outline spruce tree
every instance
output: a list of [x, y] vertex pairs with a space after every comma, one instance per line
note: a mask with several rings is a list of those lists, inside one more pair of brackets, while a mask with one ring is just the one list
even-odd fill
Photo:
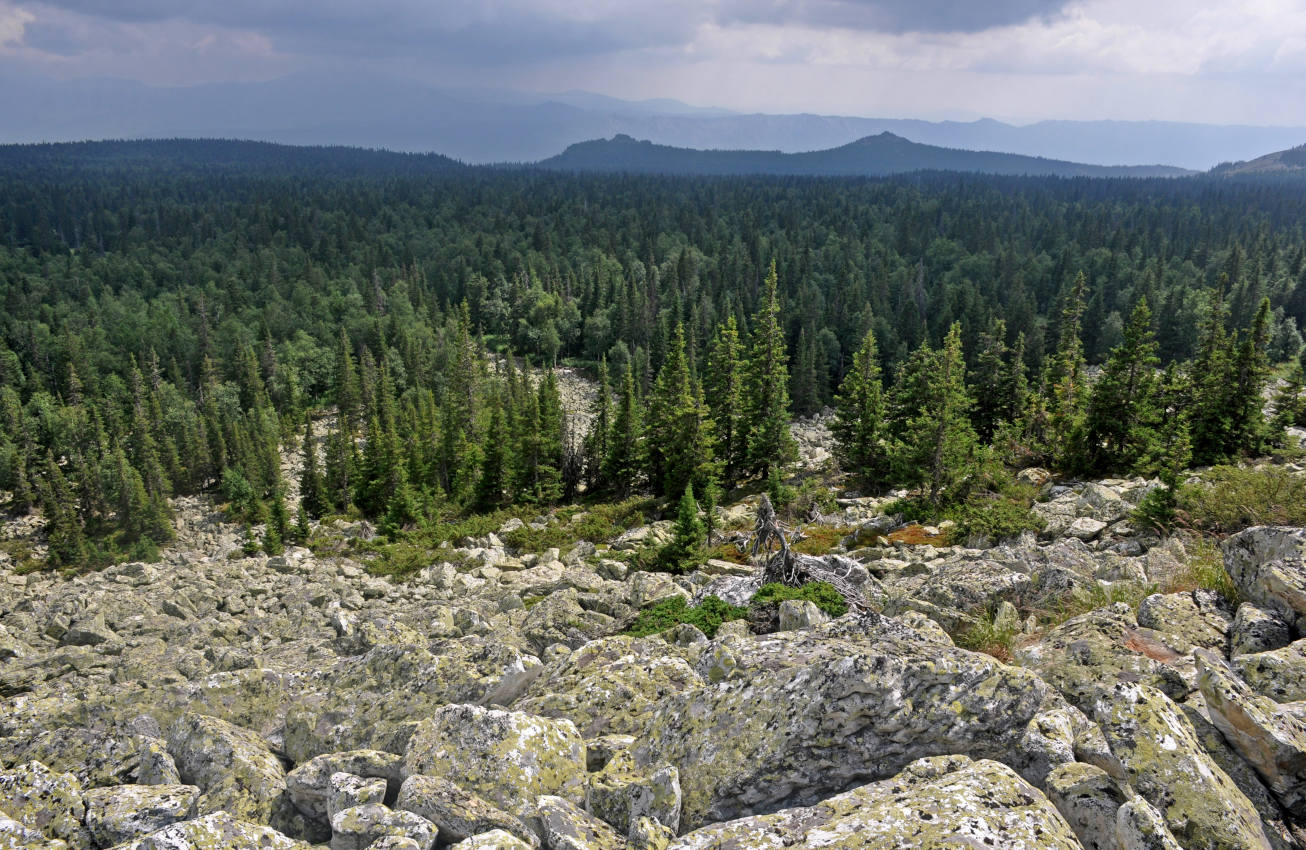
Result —
[[924, 343], [906, 362], [894, 391], [894, 424], [900, 446], [894, 457], [898, 479], [909, 484], [925, 486], [930, 503], [937, 509], [961, 499], [976, 476], [981, 459], [979, 443], [969, 418], [973, 402], [966, 388], [960, 324], [954, 322], [941, 349], [936, 351]]
[[672, 530], [674, 538], [659, 551], [659, 561], [664, 570], [675, 573], [682, 573], [692, 568], [701, 556], [703, 546], [706, 540], [706, 529], [699, 515], [699, 507], [694, 497], [692, 484], [687, 483], [678, 503], [676, 517]]
[[77, 511], [72, 489], [51, 455], [47, 454], [44, 479], [43, 510], [47, 523], [48, 560], [51, 565], [59, 567], [82, 567], [88, 563], [88, 551], [83, 527]]
[[597, 392], [591, 411], [591, 421], [584, 445], [584, 475], [587, 488], [592, 491], [605, 489], [609, 482], [603, 472], [603, 464], [608, 454], [613, 415], [609, 372], [606, 357], [600, 361]]
[[662, 494], [670, 495], [681, 491], [688, 485], [703, 489], [714, 477], [711, 426], [701, 389], [687, 367], [684, 327], [677, 324], [664, 364], [658, 374], [649, 402], [649, 414], [647, 427], [648, 445], [649, 478]]
[[739, 475], [747, 468], [748, 430], [744, 407], [744, 376], [743, 348], [734, 317], [730, 315], [723, 324], [719, 325], [709, 353], [703, 384], [713, 423], [713, 432], [717, 442], [717, 455], [722, 467], [722, 481], [727, 486], [733, 486]]
[[1230, 453], [1235, 429], [1235, 414], [1231, 407], [1231, 388], [1234, 384], [1232, 347], [1226, 327], [1227, 311], [1223, 298], [1227, 280], [1222, 277], [1220, 285], [1213, 294], [1199, 333], [1198, 348], [1192, 366], [1192, 398], [1190, 424], [1193, 462], [1202, 466], [1226, 460]]
[[317, 442], [315, 437], [311, 418], [306, 417], [302, 449], [300, 484], [300, 505], [309, 518], [318, 519], [328, 511], [328, 497], [317, 454]]
[[1270, 373], [1267, 352], [1270, 334], [1271, 309], [1269, 299], [1263, 298], [1246, 335], [1242, 338], [1234, 360], [1234, 382], [1229, 404], [1234, 424], [1231, 436], [1231, 452], [1255, 456], [1263, 451], [1267, 434], [1264, 407], [1263, 393]]
[[503, 413], [501, 405], [497, 404], [492, 408], [483, 448], [481, 469], [475, 496], [475, 508], [480, 511], [492, 511], [503, 504], [508, 484], [510, 461], [507, 451]]
[[633, 370], [628, 362], [622, 374], [622, 390], [613, 422], [608, 454], [604, 462], [604, 476], [613, 483], [620, 495], [626, 496], [636, 488], [642, 478], [645, 466], [645, 440]]
[[779, 322], [778, 279], [774, 259], [765, 280], [762, 304], [753, 321], [754, 328], [749, 360], [745, 408], [748, 427], [748, 455], [751, 468], [765, 479], [773, 467], [782, 466], [797, 458], [797, 447], [789, 432], [788, 362], [784, 334]]
[[1048, 369], [1045, 384], [1050, 395], [1048, 406], [1048, 444], [1045, 450], [1050, 457], [1061, 459], [1071, 444], [1071, 437], [1081, 426], [1085, 398], [1083, 373], [1085, 366], [1081, 329], [1087, 286], [1085, 275], [1079, 272], [1062, 311], [1058, 349]]
[[1146, 458], [1157, 438], [1157, 431], [1161, 424], [1156, 371], [1159, 364], [1158, 347], [1153, 330], [1151, 312], [1144, 297], [1137, 304], [1125, 329], [1123, 342], [1111, 352], [1101, 375], [1091, 390], [1084, 429], [1086, 472], [1131, 472]]
[[868, 330], [858, 350], [854, 353], [852, 367], [845, 376], [835, 400], [836, 417], [832, 429], [836, 442], [836, 456], [842, 468], [873, 487], [883, 486], [890, 471], [890, 438], [885, 400], [876, 340], [872, 330]]

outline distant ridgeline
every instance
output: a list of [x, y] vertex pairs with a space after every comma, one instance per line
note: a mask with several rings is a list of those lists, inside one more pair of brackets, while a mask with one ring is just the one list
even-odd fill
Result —
[[[215, 489], [239, 519], [268, 528], [258, 545], [271, 551], [306, 534], [307, 518], [348, 510], [376, 519], [392, 536], [420, 535], [471, 514], [595, 495], [712, 496], [716, 488], [767, 475], [792, 453], [785, 421], [838, 402], [843, 464], [869, 487], [922, 486], [941, 503], [995, 484], [1002, 465], [1034, 462], [1099, 473], [1170, 469], [1189, 457], [1202, 464], [1265, 450], [1286, 422], [1264, 423], [1258, 405], [1270, 364], [1298, 359], [1306, 310], [1306, 196], [1297, 185], [1221, 178], [1109, 179], [922, 173], [885, 178], [668, 177], [463, 167], [443, 157], [232, 142], [179, 140], [0, 147], [0, 497], [9, 511], [43, 507], [53, 564], [78, 567], [151, 554], [172, 535], [167, 497]], [[538, 367], [568, 359], [602, 381], [589, 435], [569, 433], [554, 381], [521, 370], [522, 358]], [[324, 463], [302, 470], [303, 504], [287, 504], [277, 449], [289, 442], [324, 446]], [[305, 434], [308, 412], [338, 407], [337, 426]], [[1155, 383], [1116, 379], [1177, 366]], [[929, 434], [949, 436], [944, 453], [921, 442]], [[946, 411], [947, 427], [927, 427], [929, 411]], [[1086, 365], [1103, 364], [1102, 378], [1090, 387]]]
[[538, 167], [561, 170], [696, 175], [850, 176], [880, 176], [917, 171], [950, 171], [1025, 176], [1097, 177], [1174, 177], [1195, 173], [1171, 166], [1097, 166], [1008, 153], [961, 150], [916, 143], [886, 131], [833, 149], [800, 153], [748, 150], [698, 150], [660, 145], [619, 134], [610, 140], [587, 141], [571, 145], [562, 154], [540, 162]]

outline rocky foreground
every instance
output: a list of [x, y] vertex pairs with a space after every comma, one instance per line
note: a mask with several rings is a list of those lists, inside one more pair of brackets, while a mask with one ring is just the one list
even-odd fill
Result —
[[[755, 568], [714, 560], [687, 577], [632, 571], [622, 555], [665, 536], [664, 523], [542, 554], [511, 552], [493, 535], [444, 551], [409, 582], [374, 578], [355, 560], [294, 549], [276, 558], [240, 556], [240, 537], [199, 499], [180, 504], [181, 542], [160, 564], [127, 564], [79, 578], [0, 573], [0, 848], [334, 848], [544, 848], [548, 850], [870, 847], [1283, 849], [1306, 842], [1306, 529], [1256, 528], [1227, 540], [1222, 556], [1244, 602], [1235, 610], [1210, 590], [1187, 590], [1111, 604], [1122, 587], [1171, 586], [1191, 556], [1181, 543], [1140, 537], [1125, 518], [1148, 487], [1140, 481], [1044, 488], [1045, 537], [985, 549], [894, 544], [875, 500], [849, 500], [825, 524], [852, 529], [833, 551], [874, 609], [830, 619], [809, 602], [783, 602], [777, 631], [753, 635], [745, 621], [727, 622], [712, 640], [689, 624], [643, 639], [619, 634], [639, 611], [675, 596], [745, 602], [760, 583]], [[952, 638], [984, 622], [1014, 633], [1010, 663], [954, 645]], [[1099, 606], [1058, 623], [1022, 618], [1076, 599], [1098, 599]], [[751, 505], [726, 509], [724, 521], [745, 522]]]

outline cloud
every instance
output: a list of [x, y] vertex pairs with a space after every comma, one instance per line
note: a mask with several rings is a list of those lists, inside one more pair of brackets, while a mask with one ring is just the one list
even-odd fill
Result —
[[759, 3], [752, 0], [728, 0], [718, 6], [717, 23], [727, 25], [734, 23], [791, 25], [893, 33], [916, 32], [976, 32], [1058, 14], [1070, 0], [988, 0], [984, 2], [958, 2], [954, 0], [777, 0]]

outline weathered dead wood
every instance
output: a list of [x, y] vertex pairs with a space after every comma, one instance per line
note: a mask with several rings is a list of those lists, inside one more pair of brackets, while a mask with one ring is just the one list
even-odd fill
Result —
[[762, 580], [763, 584], [778, 582], [791, 587], [799, 587], [810, 580], [830, 583], [843, 597], [853, 610], [870, 610], [871, 606], [861, 591], [850, 579], [856, 563], [842, 556], [834, 555], [815, 557], [795, 552], [790, 543], [792, 532], [781, 523], [767, 495], [763, 494], [759, 506], [750, 549], [750, 558], [765, 557]]

